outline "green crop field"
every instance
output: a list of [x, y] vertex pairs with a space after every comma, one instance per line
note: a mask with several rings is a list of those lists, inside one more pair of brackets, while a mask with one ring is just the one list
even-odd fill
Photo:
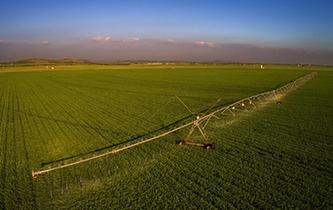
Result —
[[[95, 65], [57, 65], [54, 70], [45, 69], [45, 66], [0, 66], [0, 209], [107, 209], [111, 208], [138, 209], [176, 208], [185, 209], [207, 208], [224, 209], [274, 209], [278, 208], [323, 209], [333, 209], [333, 67], [311, 66], [299, 68], [295, 65], [266, 65], [264, 70], [260, 70], [258, 65], [191, 65], [187, 64], [154, 66], [142, 65]], [[47, 167], [60, 160], [76, 158], [122, 144], [142, 139], [179, 124], [193, 117], [175, 96], [186, 103], [192, 111], [198, 113], [206, 110], [219, 99], [217, 106], [226, 105], [245, 97], [276, 88], [313, 71], [319, 72], [315, 78], [283, 98], [281, 104], [272, 102], [253, 110], [246, 111], [234, 117], [228, 116], [228, 120], [216, 119], [209, 124], [208, 131], [209, 139], [216, 147], [211, 150], [175, 144], [177, 140], [186, 135], [186, 131], [177, 133], [116, 154], [41, 175], [32, 180], [32, 169]]]

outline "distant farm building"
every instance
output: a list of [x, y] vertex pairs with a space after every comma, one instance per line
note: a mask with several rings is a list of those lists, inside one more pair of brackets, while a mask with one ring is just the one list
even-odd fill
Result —
[[53, 66], [46, 66], [46, 69], [49, 69], [54, 70], [56, 68]]

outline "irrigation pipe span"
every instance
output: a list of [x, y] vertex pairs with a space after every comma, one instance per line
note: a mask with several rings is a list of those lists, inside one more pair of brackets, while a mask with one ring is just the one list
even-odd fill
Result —
[[53, 171], [61, 169], [66, 168], [86, 162], [117, 153], [146, 143], [166, 136], [180, 130], [188, 127], [194, 124], [197, 124], [205, 121], [208, 123], [209, 119], [217, 114], [222, 114], [229, 110], [234, 116], [234, 112], [232, 110], [239, 106], [243, 107], [245, 103], [253, 104], [255, 100], [263, 100], [267, 101], [269, 99], [277, 99], [277, 97], [284, 95], [291, 91], [296, 89], [302, 85], [316, 76], [318, 72], [313, 72], [308, 74], [307, 74], [274, 90], [264, 92], [248, 97], [242, 99], [231, 104], [215, 110], [203, 116], [198, 117], [190, 122], [170, 130], [163, 133], [144, 140], [127, 145], [122, 146], [103, 153], [68, 163], [64, 163], [56, 166], [44, 169], [32, 169], [32, 178], [35, 178], [39, 175]]

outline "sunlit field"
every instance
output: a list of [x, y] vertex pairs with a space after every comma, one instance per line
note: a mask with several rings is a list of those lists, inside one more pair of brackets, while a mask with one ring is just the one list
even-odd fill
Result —
[[[25, 66], [15, 64], [0, 67], [0, 187], [0, 209], [55, 209], [68, 208], [89, 209], [124, 208], [128, 209], [151, 208], [172, 208], [191, 209], [195, 208], [242, 209], [308, 208], [313, 209], [325, 209], [332, 207], [333, 187], [333, 84], [333, 68], [321, 66], [265, 65], [264, 71], [256, 64], [216, 64], [130, 65], [55, 65], [52, 69], [47, 66]], [[209, 138], [216, 148], [209, 150], [174, 143], [186, 134], [181, 132], [122, 152], [32, 178], [32, 169], [46, 167], [55, 162], [81, 156], [154, 135], [159, 131], [184, 122], [192, 115], [177, 98], [181, 99], [193, 112], [198, 113], [208, 109], [211, 105], [222, 106], [252, 95], [277, 88], [314, 70], [319, 75], [298, 89], [285, 96], [279, 104], [273, 102], [249, 112], [244, 113], [228, 120], [216, 119], [209, 125]]]

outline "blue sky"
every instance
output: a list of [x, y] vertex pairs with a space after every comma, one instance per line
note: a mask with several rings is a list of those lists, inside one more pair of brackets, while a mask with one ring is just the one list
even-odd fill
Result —
[[89, 41], [95, 37], [111, 37], [106, 41], [115, 40], [129, 40], [134, 38], [142, 40], [172, 40], [178, 42], [203, 42], [221, 44], [248, 44], [260, 47], [290, 48], [297, 49], [322, 50], [333, 50], [333, 1], [325, 0], [246, 0], [182, 0], [154, 0], [72, 0], [1, 0], [0, 7], [0, 39], [2, 44], [5, 42], [26, 44], [39, 43], [51, 43], [55, 45], [68, 45], [72, 44], [90, 45]]

